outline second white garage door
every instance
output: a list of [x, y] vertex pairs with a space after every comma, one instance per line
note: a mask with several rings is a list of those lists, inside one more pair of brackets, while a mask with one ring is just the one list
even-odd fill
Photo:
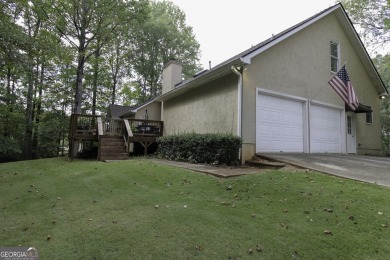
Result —
[[256, 109], [256, 152], [304, 152], [304, 134], [303, 127], [304, 123], [303, 102], [294, 100], [281, 98], [269, 95], [259, 94], [258, 93]]
[[337, 109], [322, 106], [314, 105], [310, 105], [310, 152], [313, 153], [342, 153], [342, 146], [341, 111]]

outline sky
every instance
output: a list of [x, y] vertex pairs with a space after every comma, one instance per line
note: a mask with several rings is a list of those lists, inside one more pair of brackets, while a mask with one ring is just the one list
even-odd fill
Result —
[[337, 0], [170, 0], [182, 10], [186, 15], [186, 24], [192, 27], [196, 38], [200, 45], [201, 53], [201, 58], [200, 62], [204, 69], [209, 69], [209, 60], [211, 63], [212, 67], [255, 45], [272, 36], [286, 29], [335, 4]]

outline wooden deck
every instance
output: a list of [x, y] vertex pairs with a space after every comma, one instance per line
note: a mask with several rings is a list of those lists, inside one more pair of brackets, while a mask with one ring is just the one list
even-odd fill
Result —
[[[146, 156], [148, 147], [157, 140], [158, 137], [162, 136], [163, 130], [163, 122], [161, 121], [146, 120], [129, 118], [119, 119], [106, 119], [100, 116], [85, 115], [77, 114], [72, 114], [70, 123], [69, 144], [69, 156], [73, 161], [75, 154], [76, 144], [85, 141], [98, 141], [98, 160], [105, 160], [102, 157], [103, 152], [106, 148], [102, 141], [103, 137], [122, 137], [126, 150], [127, 156], [131, 151], [132, 143], [139, 142], [144, 148], [144, 153]], [[111, 150], [111, 154], [116, 151]]]

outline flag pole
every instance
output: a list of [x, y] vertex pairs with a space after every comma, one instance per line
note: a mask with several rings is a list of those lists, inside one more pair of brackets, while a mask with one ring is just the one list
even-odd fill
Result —
[[[318, 91], [313, 97], [314, 98], [309, 99], [310, 102], [314, 100], [313, 99], [317, 96], [318, 96], [318, 95], [322, 90], [322, 86]], [[337, 74], [341, 69], [341, 68], [347, 64], [347, 61], [344, 62], [344, 63], [336, 73]]]

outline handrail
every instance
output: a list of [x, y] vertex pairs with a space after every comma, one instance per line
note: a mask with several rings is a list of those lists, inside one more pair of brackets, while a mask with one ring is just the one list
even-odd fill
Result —
[[126, 119], [124, 119], [124, 123], [125, 125], [126, 131], [129, 137], [132, 137], [133, 136], [133, 132], [132, 131], [128, 120]]
[[127, 147], [127, 151], [129, 154], [130, 150], [130, 137], [133, 137], [133, 133], [130, 126], [128, 119], [123, 119], [125, 131], [123, 131], [123, 135], [126, 147]]
[[98, 133], [99, 137], [100, 136], [104, 135], [103, 126], [102, 119], [101, 117], [97, 117]]

